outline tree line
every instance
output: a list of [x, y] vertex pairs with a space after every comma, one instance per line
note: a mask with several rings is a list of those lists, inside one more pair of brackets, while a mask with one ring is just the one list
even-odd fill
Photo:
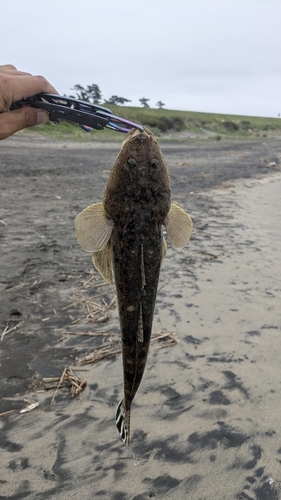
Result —
[[[81, 84], [76, 84], [71, 90], [75, 90], [75, 94], [68, 97], [75, 98], [94, 104], [110, 104], [123, 105], [132, 101], [130, 100], [116, 95], [112, 95], [109, 99], [102, 99], [102, 94], [100, 89], [97, 84], [87, 85], [86, 89]], [[151, 100], [143, 97], [139, 99], [140, 103], [142, 107], [148, 108], [151, 106], [147, 103]], [[160, 99], [156, 104], [157, 108], [162, 109], [165, 105]]]

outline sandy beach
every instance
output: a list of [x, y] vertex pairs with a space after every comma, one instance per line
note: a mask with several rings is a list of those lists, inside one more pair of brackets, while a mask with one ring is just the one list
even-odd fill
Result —
[[[281, 237], [281, 145], [277, 140], [257, 141], [193, 141], [183, 144], [165, 144], [161, 146], [169, 168], [174, 201], [182, 206], [193, 219], [194, 229], [189, 245], [177, 251], [168, 243], [167, 256], [162, 266], [155, 312], [153, 331], [171, 333], [179, 341], [167, 347], [160, 341], [152, 343], [144, 377], [132, 406], [131, 443], [129, 450], [121, 442], [115, 424], [115, 410], [123, 390], [121, 356], [117, 355], [94, 364], [78, 365], [77, 361], [94, 350], [116, 340], [119, 329], [114, 288], [104, 284], [92, 266], [90, 255], [82, 251], [76, 241], [73, 226], [75, 215], [89, 204], [101, 200], [109, 171], [120, 148], [118, 143], [83, 144], [49, 140], [22, 134], [4, 141], [0, 147], [1, 205], [0, 209], [1, 293], [0, 328], [0, 499], [61, 500], [67, 499], [142, 500], [153, 498], [177, 500], [189, 498], [193, 500], [268, 500], [281, 498], [281, 436], [280, 432], [281, 272], [280, 259]], [[67, 365], [88, 384], [81, 394], [71, 398], [69, 389], [60, 389], [51, 408], [50, 403], [56, 391], [42, 391], [42, 378], [60, 376]], [[40, 403], [33, 411], [23, 413], [19, 411], [32, 403]], [[94, 302], [101, 305], [91, 320], [90, 305]], [[102, 329], [105, 335], [93, 336]]]

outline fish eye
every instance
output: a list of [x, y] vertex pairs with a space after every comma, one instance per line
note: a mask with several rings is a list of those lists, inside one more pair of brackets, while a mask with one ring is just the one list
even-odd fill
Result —
[[136, 160], [133, 158], [129, 158], [127, 161], [127, 162], [130, 166], [135, 167], [136, 165]]
[[159, 163], [160, 162], [156, 159], [153, 159], [151, 162], [151, 167], [155, 168], [156, 169], [158, 167]]

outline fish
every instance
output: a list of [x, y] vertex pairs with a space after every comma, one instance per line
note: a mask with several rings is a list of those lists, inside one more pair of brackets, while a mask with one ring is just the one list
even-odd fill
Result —
[[77, 241], [85, 251], [92, 252], [93, 263], [103, 278], [111, 285], [115, 284], [117, 297], [122, 347], [124, 394], [117, 407], [116, 414], [116, 425], [122, 440], [128, 447], [130, 442], [130, 426], [131, 404], [141, 383], [148, 355], [160, 268], [166, 254], [167, 247], [163, 232], [163, 226], [174, 248], [181, 248], [189, 241], [192, 230], [192, 220], [182, 208], [171, 202], [171, 190], [168, 170], [162, 153], [156, 139], [151, 131], [144, 127], [143, 131], [132, 129], [126, 136], [122, 144], [121, 150], [110, 172], [102, 203], [92, 204], [76, 216], [75, 223]]

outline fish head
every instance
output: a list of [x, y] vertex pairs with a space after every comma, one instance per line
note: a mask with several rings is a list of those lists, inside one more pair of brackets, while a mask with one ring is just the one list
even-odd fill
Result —
[[157, 143], [156, 139], [152, 132], [146, 127], [144, 127], [142, 132], [138, 129], [132, 128], [126, 135], [122, 143], [122, 148], [127, 142], [131, 142], [133, 138], [140, 136], [144, 139], [150, 137]]
[[148, 181], [154, 178], [160, 177], [159, 181], [162, 182], [167, 175], [167, 168], [159, 146], [155, 137], [151, 131], [145, 127], [142, 132], [137, 129], [133, 129], [128, 133], [123, 142], [120, 155], [129, 167], [132, 175], [141, 179], [147, 178]]
[[167, 167], [162, 153], [155, 137], [149, 129], [144, 128], [144, 130], [132, 129], [126, 136], [122, 144], [121, 150], [114, 164], [109, 177], [104, 199], [104, 205], [107, 213], [111, 217], [119, 211], [128, 209], [128, 202], [144, 203], [159, 206], [159, 213], [167, 213], [170, 206], [171, 191], [169, 177]]

